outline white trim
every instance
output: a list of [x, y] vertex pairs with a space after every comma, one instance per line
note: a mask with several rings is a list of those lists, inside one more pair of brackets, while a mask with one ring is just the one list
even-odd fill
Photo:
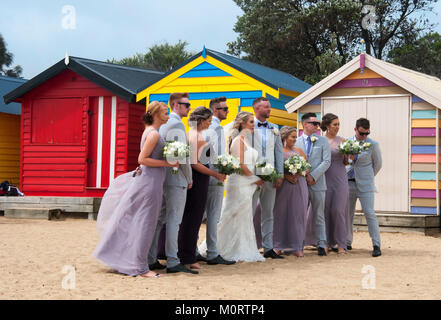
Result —
[[100, 96], [99, 98], [98, 109], [98, 127], [97, 148], [97, 153], [96, 184], [96, 188], [100, 188], [101, 187], [102, 155], [102, 151], [103, 145], [102, 147], [103, 133], [103, 123], [104, 117], [103, 119], [104, 113], [103, 114], [104, 104], [104, 97]]
[[111, 134], [110, 157], [109, 180], [109, 184], [114, 180], [115, 174], [115, 161], [116, 153], [115, 155], [116, 147], [116, 121], [117, 101], [117, 97], [113, 95], [112, 100], [111, 121]]
[[391, 94], [389, 95], [369, 95], [349, 96], [339, 96], [323, 97], [320, 99], [325, 100], [344, 99], [351, 99], [370, 98], [380, 98], [399, 97], [409, 97], [412, 95], [408, 94]]

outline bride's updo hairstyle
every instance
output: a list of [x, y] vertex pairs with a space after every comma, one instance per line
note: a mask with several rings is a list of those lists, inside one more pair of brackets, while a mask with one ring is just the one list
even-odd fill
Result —
[[243, 128], [243, 124], [248, 122], [250, 115], [251, 117], [255, 116], [250, 112], [242, 111], [237, 114], [235, 118], [233, 126], [230, 130], [228, 136], [229, 136], [228, 141], [228, 143], [229, 149], [234, 138], [237, 137], [242, 130]]
[[193, 127], [196, 123], [196, 126], [199, 126], [202, 121], [209, 119], [212, 115], [213, 114], [211, 110], [202, 106], [198, 106], [200, 107], [195, 108], [193, 112], [189, 115], [188, 123], [190, 127]]
[[280, 135], [283, 143], [289, 136], [290, 136], [293, 131], [296, 131], [296, 128], [289, 126], [283, 126], [280, 130]]
[[154, 101], [150, 103], [147, 108], [147, 112], [142, 116], [142, 121], [143, 121], [145, 125], [151, 125], [153, 124], [154, 116], [161, 111], [161, 107], [163, 106], [167, 107], [167, 105], [165, 103], [156, 101]]

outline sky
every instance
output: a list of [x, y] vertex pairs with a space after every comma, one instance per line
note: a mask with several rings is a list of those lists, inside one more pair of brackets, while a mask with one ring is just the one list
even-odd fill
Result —
[[[7, 49], [14, 54], [14, 65], [22, 65], [24, 78], [30, 79], [65, 57], [66, 50], [69, 55], [103, 61], [114, 58], [119, 59], [143, 52], [153, 45], [166, 42], [174, 44], [181, 40], [189, 42], [187, 50], [197, 53], [204, 47], [226, 53], [227, 43], [236, 40], [237, 35], [233, 30], [238, 16], [242, 15], [241, 9], [231, 0], [77, 0], [22, 0], [18, 1], [0, 0], [0, 31], [7, 44]], [[433, 22], [441, 22], [441, 1], [439, 1], [434, 10], [437, 14], [427, 16]], [[435, 29], [441, 33], [441, 23]]]

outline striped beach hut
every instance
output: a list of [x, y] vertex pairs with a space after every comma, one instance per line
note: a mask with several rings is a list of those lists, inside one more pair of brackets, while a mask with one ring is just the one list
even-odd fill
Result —
[[270, 121], [276, 124], [296, 126], [297, 120], [297, 114], [288, 114], [284, 105], [310, 87], [310, 85], [287, 73], [234, 57], [229, 55], [204, 48], [201, 52], [195, 55], [182, 64], [163, 75], [161, 79], [147, 83], [137, 95], [137, 101], [144, 101], [146, 105], [150, 102], [155, 100], [168, 103], [169, 94], [173, 92], [189, 92], [192, 109], [199, 106], [208, 107], [211, 99], [217, 97], [224, 96], [228, 99], [227, 104], [230, 110], [228, 117], [222, 124], [224, 126], [232, 122], [238, 112], [243, 111], [253, 112], [252, 103], [255, 98], [263, 96], [267, 97], [271, 103], [272, 109]]
[[[21, 105], [18, 103], [12, 103], [7, 106], [1, 98], [0, 100], [0, 182], [7, 180], [14, 185], [19, 186], [20, 180], [19, 176], [20, 170], [20, 123]], [[21, 79], [3, 76], [0, 76], [0, 97], [16, 88], [26, 82], [26, 79]]]
[[139, 144], [144, 127], [141, 118], [145, 111], [145, 105], [135, 102], [137, 90], [146, 83], [159, 79], [163, 73], [154, 71], [112, 64], [83, 58], [67, 56], [59, 62], [5, 95], [4, 99], [5, 103], [19, 102], [22, 108], [21, 131], [21, 148], [20, 181], [21, 189], [27, 196], [101, 197], [113, 179], [119, 175], [136, 168], [138, 164]]
[[383, 158], [383, 167], [375, 180], [379, 191], [376, 195], [375, 210], [379, 212], [409, 213], [419, 215], [440, 215], [440, 136], [441, 80], [437, 78], [385, 62], [363, 53], [302, 94], [286, 105], [288, 111], [299, 115], [310, 111], [322, 114], [330, 112], [340, 116], [340, 135], [346, 137], [354, 135], [355, 120], [364, 116], [371, 121], [371, 137], [379, 142]]

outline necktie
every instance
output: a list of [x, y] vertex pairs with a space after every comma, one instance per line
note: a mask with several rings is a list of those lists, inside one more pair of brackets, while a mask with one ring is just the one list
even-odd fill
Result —
[[311, 146], [311, 140], [310, 136], [308, 136], [307, 141], [307, 149], [306, 151], [308, 156], [310, 154]]
[[354, 159], [351, 166], [350, 165], [350, 169], [347, 174], [348, 175], [348, 179], [354, 179], [355, 177], [355, 172], [354, 167], [355, 163], [358, 158], [358, 155], [356, 155], [355, 154]]

